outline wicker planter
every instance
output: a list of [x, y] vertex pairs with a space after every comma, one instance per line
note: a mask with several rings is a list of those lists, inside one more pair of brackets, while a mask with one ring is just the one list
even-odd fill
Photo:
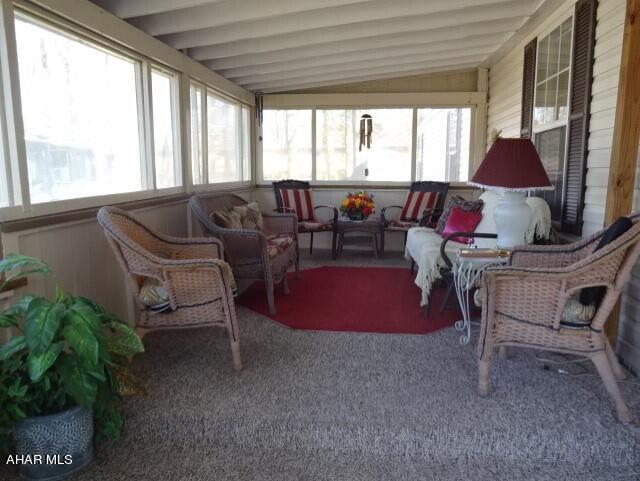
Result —
[[345, 215], [347, 216], [349, 220], [355, 221], [359, 221], [366, 220], [369, 216], [365, 216], [363, 212], [359, 211], [356, 212], [349, 212]]
[[[60, 413], [46, 416], [30, 417], [16, 425], [15, 434], [17, 445], [17, 454], [25, 457], [30, 455], [33, 460], [31, 464], [20, 464], [20, 473], [23, 478], [32, 481], [55, 481], [64, 479], [68, 476], [85, 468], [91, 461], [93, 457], [93, 439], [94, 431], [92, 411], [79, 407], [75, 407]], [[35, 457], [40, 454], [40, 458]]]

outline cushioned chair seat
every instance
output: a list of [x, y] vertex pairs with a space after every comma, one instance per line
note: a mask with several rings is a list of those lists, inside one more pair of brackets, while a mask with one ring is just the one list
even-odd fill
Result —
[[278, 234], [276, 235], [267, 236], [267, 252], [270, 258], [274, 258], [286, 251], [289, 247], [293, 245], [294, 241], [294, 234]]
[[414, 221], [410, 221], [395, 219], [390, 221], [387, 227], [387, 230], [400, 231], [408, 231], [410, 228], [418, 226], [418, 223]]
[[326, 223], [318, 221], [303, 221], [298, 223], [298, 231], [301, 233], [316, 232], [327, 231], [331, 231], [333, 228], [333, 223]]

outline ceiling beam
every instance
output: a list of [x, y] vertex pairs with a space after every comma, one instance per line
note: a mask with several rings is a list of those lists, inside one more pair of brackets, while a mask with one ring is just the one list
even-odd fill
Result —
[[492, 52], [509, 37], [509, 33], [493, 33], [486, 35], [480, 35], [469, 37], [435, 42], [376, 48], [377, 41], [370, 45], [369, 49], [338, 54], [333, 54], [314, 57], [310, 57], [289, 61], [255, 65], [216, 71], [228, 79], [244, 78], [253, 75], [260, 75], [290, 71], [306, 68], [312, 68], [348, 64], [355, 62], [385, 58], [438, 53], [467, 48], [493, 46]]
[[178, 9], [169, 12], [128, 19], [132, 24], [154, 36], [218, 27], [242, 22], [253, 21], [263, 22], [273, 17], [303, 12], [316, 11], [353, 4], [358, 4], [356, 8], [367, 9], [366, 3], [375, 3], [375, 0], [299, 0], [293, 1], [271, 0], [262, 0], [258, 2], [251, 0], [227, 0], [220, 2], [188, 8]]
[[152, 14], [156, 14], [184, 8], [192, 7], [220, 2], [224, 0], [128, 0], [93, 0], [93, 2], [115, 15], [123, 19]]
[[[358, 77], [346, 79], [339, 81], [332, 80], [314, 81], [293, 87], [268, 87], [261, 90], [262, 92], [267, 93], [292, 92], [300, 92], [308, 89], [331, 86], [344, 85], [368, 81], [390, 79], [399, 77], [396, 71], [383, 74], [365, 75]], [[426, 68], [419, 68], [412, 70], [402, 72], [402, 77], [437, 73], [441, 74], [473, 70], [478, 62], [470, 62], [470, 63], [453, 66], [449, 68], [445, 66]]]
[[464, 48], [452, 48], [437, 52], [418, 53], [414, 52], [404, 55], [387, 55], [381, 58], [366, 60], [359, 60], [331, 65], [319, 66], [286, 71], [281, 71], [259, 75], [254, 75], [236, 78], [231, 81], [239, 85], [252, 85], [271, 82], [315, 76], [347, 73], [353, 71], [360, 72], [371, 69], [391, 67], [398, 65], [409, 65], [440, 61], [446, 61], [450, 64], [450, 60], [460, 57], [486, 58], [499, 46], [495, 43], [491, 45], [479, 46], [468, 46]]
[[248, 39], [203, 47], [190, 48], [188, 54], [198, 60], [212, 59], [251, 54], [264, 54], [269, 52], [295, 48], [299, 50], [313, 45], [342, 42], [346, 48], [357, 40], [394, 34], [403, 35], [412, 32], [441, 31], [449, 27], [459, 32], [466, 24], [477, 25], [481, 22], [495, 22], [520, 18], [520, 26], [531, 9], [529, 2], [489, 5], [481, 7], [472, 7], [457, 11], [454, 16], [450, 12], [389, 19], [373, 23], [369, 22], [361, 22], [346, 26], [342, 25], [256, 39]]
[[[305, 32], [316, 29], [387, 20], [391, 18], [409, 18], [418, 15], [432, 15], [444, 12], [455, 17], [460, 14], [462, 9], [492, 4], [500, 6], [519, 4], [529, 5], [529, 14], [535, 10], [530, 2], [519, 0], [398, 0], [392, 2], [385, 0], [375, 0], [368, 3], [366, 9], [358, 4], [322, 9], [227, 25], [159, 36], [161, 40], [178, 49], [232, 42], [250, 38], [254, 39], [295, 32]], [[369, 28], [375, 29], [375, 24], [369, 24]]]
[[321, 75], [307, 75], [271, 81], [264, 81], [244, 85], [243, 88], [251, 91], [262, 90], [277, 87], [287, 87], [291, 89], [297, 88], [301, 85], [308, 83], [324, 81], [331, 81], [335, 84], [344, 83], [349, 79], [365, 76], [370, 76], [374, 78], [379, 75], [395, 72], [395, 76], [399, 77], [402, 72], [440, 67], [444, 70], [458, 69], [458, 65], [477, 64], [487, 56], [478, 54], [469, 56], [462, 55], [439, 60], [426, 60], [415, 62], [409, 62], [402, 64], [396, 64], [377, 67], [371, 67], [352, 69], [344, 69], [339, 72], [333, 72]]

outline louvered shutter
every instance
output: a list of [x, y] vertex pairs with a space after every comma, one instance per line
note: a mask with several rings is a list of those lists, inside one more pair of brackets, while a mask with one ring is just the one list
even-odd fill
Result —
[[535, 86], [536, 54], [537, 44], [537, 38], [535, 38], [527, 44], [524, 49], [523, 77], [522, 94], [521, 125], [521, 129], [520, 134], [521, 138], [531, 138], [532, 130], [533, 107]]
[[597, 0], [580, 0], [576, 3], [573, 36], [573, 53], [569, 107], [567, 153], [562, 222], [562, 231], [581, 236], [584, 201], [586, 166], [588, 146], [591, 94], [593, 75], [593, 65], [597, 4]]

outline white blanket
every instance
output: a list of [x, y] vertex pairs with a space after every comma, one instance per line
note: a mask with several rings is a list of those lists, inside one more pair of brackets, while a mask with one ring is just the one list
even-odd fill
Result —
[[[414, 282], [422, 290], [421, 306], [427, 305], [431, 289], [434, 282], [441, 278], [440, 269], [446, 266], [440, 255], [440, 246], [443, 240], [432, 228], [416, 227], [409, 230], [405, 252], [405, 256], [409, 261], [413, 258], [418, 266], [418, 271]], [[548, 238], [551, 227], [551, 218], [549, 206], [543, 199], [536, 197], [530, 197], [525, 200], [532, 210], [531, 222], [526, 234], [526, 243], [532, 243], [535, 237]], [[483, 210], [483, 219], [476, 229], [476, 232], [495, 233], [495, 224], [493, 220], [493, 211], [498, 199], [498, 194], [488, 191], [483, 193], [480, 197], [485, 203]], [[451, 261], [455, 261], [458, 249], [468, 247], [464, 244], [450, 241], [446, 247], [446, 251]], [[496, 244], [496, 239], [478, 239], [476, 245], [480, 248], [493, 248]]]

